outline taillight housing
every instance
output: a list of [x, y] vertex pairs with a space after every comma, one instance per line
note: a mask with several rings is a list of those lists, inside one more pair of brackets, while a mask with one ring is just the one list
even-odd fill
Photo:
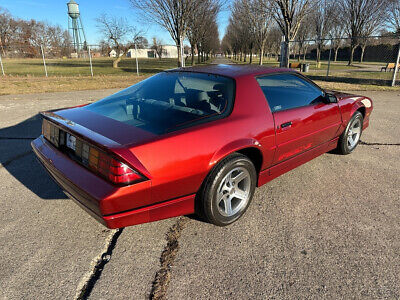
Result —
[[[126, 164], [120, 161], [107, 153], [103, 151], [88, 145], [89, 151], [89, 155], [87, 160], [86, 157], [83, 157], [83, 164], [88, 166], [91, 170], [113, 183], [117, 185], [128, 185], [137, 182], [141, 181], [145, 178], [135, 170], [130, 167]], [[86, 146], [84, 142], [83, 148]], [[86, 156], [86, 153], [81, 155]]]
[[59, 128], [52, 123], [45, 119], [43, 119], [42, 132], [43, 136], [62, 152], [66, 153], [76, 161], [88, 169], [112, 183], [119, 186], [128, 185], [142, 181], [146, 179], [145, 177], [131, 167], [121, 161], [112, 154], [106, 152], [75, 136]]

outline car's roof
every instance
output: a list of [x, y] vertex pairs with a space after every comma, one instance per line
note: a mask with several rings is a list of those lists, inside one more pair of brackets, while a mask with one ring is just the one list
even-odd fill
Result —
[[293, 69], [279, 68], [253, 65], [227, 64], [217, 64], [213, 65], [208, 65], [189, 67], [172, 69], [166, 72], [197, 72], [213, 74], [225, 76], [235, 78], [245, 76], [255, 76], [265, 74], [281, 72], [293, 72]]

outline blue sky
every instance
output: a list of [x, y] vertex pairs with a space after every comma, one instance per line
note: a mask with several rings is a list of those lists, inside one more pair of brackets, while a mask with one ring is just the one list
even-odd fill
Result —
[[[75, 0], [79, 5], [83, 23], [89, 44], [97, 44], [101, 38], [101, 34], [97, 31], [95, 18], [102, 13], [107, 13], [111, 15], [126, 17], [131, 20], [132, 24], [144, 31], [146, 36], [150, 41], [153, 36], [160, 37], [164, 43], [173, 44], [173, 41], [166, 30], [156, 25], [141, 20], [140, 15], [132, 9], [128, 0], [113, 0], [109, 1], [101, 0], [92, 1], [86, 0]], [[41, 21], [46, 21], [54, 25], [57, 24], [67, 29], [68, 25], [67, 12], [67, 0], [0, 0], [0, 6], [9, 10], [11, 14], [22, 19], [35, 19]], [[222, 38], [228, 22], [229, 15], [229, 11], [226, 7], [220, 14], [218, 20], [220, 34], [220, 38]]]

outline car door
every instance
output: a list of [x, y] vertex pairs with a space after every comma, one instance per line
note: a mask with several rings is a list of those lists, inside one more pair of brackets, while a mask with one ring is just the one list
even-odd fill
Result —
[[309, 150], [333, 139], [337, 133], [341, 123], [341, 117], [339, 107], [337, 103], [327, 103], [324, 98], [324, 92], [314, 84], [299, 75], [290, 73], [283, 73], [279, 74], [272, 74], [257, 78], [257, 80], [264, 93], [272, 112], [275, 124], [276, 138], [276, 150], [273, 164], [277, 164], [289, 159], [297, 156]]

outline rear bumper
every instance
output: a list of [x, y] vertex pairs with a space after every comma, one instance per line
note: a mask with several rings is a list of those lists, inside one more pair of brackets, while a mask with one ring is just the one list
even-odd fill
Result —
[[137, 207], [142, 203], [147, 203], [148, 200], [137, 199], [138, 196], [150, 194], [151, 183], [143, 183], [147, 186], [142, 186], [130, 193], [126, 188], [121, 192], [122, 189], [115, 187], [83, 168], [60, 152], [42, 137], [39, 137], [30, 144], [39, 161], [59, 186], [63, 189], [66, 194], [88, 213], [98, 221], [108, 228], [119, 228], [164, 219], [181, 215], [192, 214], [194, 211], [194, 201], [195, 195], [190, 195], [160, 203]]

